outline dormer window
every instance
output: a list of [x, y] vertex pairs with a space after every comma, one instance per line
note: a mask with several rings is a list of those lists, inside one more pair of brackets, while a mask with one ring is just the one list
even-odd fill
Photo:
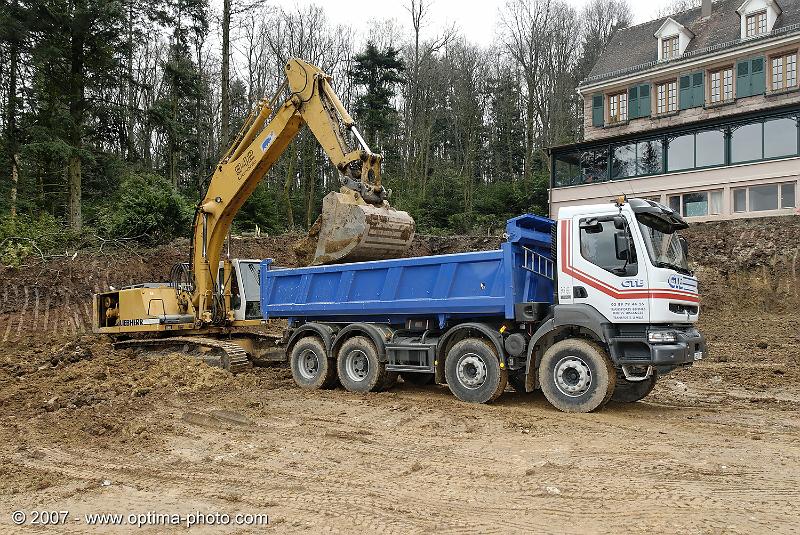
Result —
[[668, 16], [664, 22], [655, 33], [658, 56], [658, 61], [668, 61], [680, 57], [686, 52], [687, 48], [695, 35], [687, 28]]
[[680, 50], [679, 37], [680, 36], [676, 35], [671, 36], [662, 38], [662, 55], [661, 53], [662, 60], [668, 60], [676, 58], [680, 55]]
[[767, 33], [767, 11], [765, 10], [759, 12], [747, 15], [745, 25], [746, 33], [746, 37], [753, 37]]
[[783, 11], [775, 0], [745, 0], [737, 10], [737, 14], [740, 16], [741, 32], [741, 38], [744, 39], [754, 38], [766, 35], [770, 33], [774, 27], [778, 18]]

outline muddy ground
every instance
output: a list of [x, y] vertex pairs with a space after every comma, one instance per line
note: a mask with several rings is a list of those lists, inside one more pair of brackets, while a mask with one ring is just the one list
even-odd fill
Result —
[[[800, 324], [797, 269], [800, 217], [762, 221], [694, 227], [688, 231], [704, 294], [702, 328], [710, 341], [710, 358], [663, 379], [649, 398], [633, 405], [611, 404], [596, 414], [566, 415], [552, 409], [540, 393], [524, 395], [509, 391], [491, 405], [461, 404], [442, 385], [420, 388], [400, 383], [388, 393], [357, 395], [340, 390], [307, 392], [296, 389], [285, 367], [256, 368], [235, 377], [181, 354], [142, 354], [112, 350], [107, 339], [90, 336], [88, 294], [103, 287], [162, 277], [184, 253], [181, 243], [128, 255], [122, 250], [92, 252], [3, 271], [0, 373], [0, 531], [86, 533], [85, 513], [268, 513], [269, 528], [277, 532], [608, 533], [797, 533], [800, 522]], [[495, 247], [497, 238], [418, 239], [415, 255]], [[238, 256], [274, 256], [285, 265], [293, 264], [287, 237], [240, 241]], [[65, 525], [31, 528], [32, 510], [70, 511]], [[260, 532], [258, 527], [195, 528], [199, 532]], [[14, 528], [9, 514], [18, 509], [29, 514], [26, 526]], [[114, 528], [140, 533], [163, 533], [164, 526]]]

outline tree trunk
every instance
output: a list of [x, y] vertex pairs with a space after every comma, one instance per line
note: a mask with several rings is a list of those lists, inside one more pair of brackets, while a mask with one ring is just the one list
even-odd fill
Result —
[[286, 204], [288, 229], [293, 229], [294, 227], [293, 210], [291, 198], [291, 185], [294, 179], [294, 171], [296, 156], [296, 151], [294, 147], [289, 147], [289, 159], [288, 168], [283, 187], [283, 193]]
[[[16, 209], [18, 177], [18, 143], [16, 127], [17, 80], [18, 52], [18, 43], [12, 38], [9, 48], [9, 81], [7, 99], [7, 118], [6, 122], [7, 134], [7, 145], [11, 163], [11, 178], [10, 207], [10, 214], [13, 219], [16, 215]], [[17, 2], [15, 0], [12, 5], [15, 10]]]
[[[81, 201], [81, 170], [82, 126], [84, 106], [84, 42], [85, 36], [81, 30], [71, 35], [70, 97], [69, 108], [71, 121], [70, 130], [70, 143], [72, 147], [72, 153], [69, 159], [67, 179], [68, 185], [68, 222], [69, 228], [75, 231], [80, 231], [82, 226]], [[75, 8], [76, 14], [84, 7], [82, 2], [77, 2]]]
[[82, 227], [81, 200], [81, 159], [78, 154], [74, 154], [69, 158], [68, 173], [68, 183], [69, 187], [68, 198], [68, 223], [70, 228], [75, 231], [80, 231]]
[[230, 44], [231, 0], [223, 0], [222, 35], [222, 54], [221, 77], [221, 127], [220, 138], [221, 152], [225, 152], [229, 144], [230, 124], [230, 74], [229, 70], [230, 48]]
[[130, 161], [135, 160], [134, 129], [136, 115], [135, 108], [135, 86], [133, 78], [133, 61], [134, 55], [133, 51], [134, 47], [133, 33], [134, 23], [134, 0], [129, 0], [128, 9], [127, 32], [128, 48], [126, 61], [127, 79], [127, 102], [128, 114], [126, 128], [126, 148], [124, 146], [126, 157]]

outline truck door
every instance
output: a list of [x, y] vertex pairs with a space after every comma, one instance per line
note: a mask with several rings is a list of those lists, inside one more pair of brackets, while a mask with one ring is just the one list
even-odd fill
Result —
[[630, 232], [630, 226], [634, 224], [625, 213], [616, 212], [605, 215], [588, 215], [576, 216], [562, 223], [570, 227], [565, 234], [567, 241], [563, 272], [572, 278], [572, 302], [588, 304], [596, 309], [608, 319], [617, 323], [645, 323], [649, 321], [647, 271], [644, 264], [639, 262], [638, 252], [643, 248], [635, 241], [638, 234]]

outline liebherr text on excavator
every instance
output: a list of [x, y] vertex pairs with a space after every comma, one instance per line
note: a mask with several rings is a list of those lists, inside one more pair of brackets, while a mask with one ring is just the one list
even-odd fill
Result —
[[[257, 355], [264, 352], [262, 337], [243, 328], [259, 326], [261, 320], [258, 298], [258, 261], [231, 259], [229, 254], [222, 258], [222, 252], [236, 214], [302, 127], [307, 125], [340, 173], [341, 190], [329, 193], [323, 200], [323, 210], [309, 237], [315, 241], [313, 264], [391, 258], [401, 255], [411, 243], [415, 228], [413, 219], [405, 212], [393, 209], [387, 201], [388, 194], [381, 181], [382, 156], [371, 151], [355, 126], [354, 122], [331, 87], [331, 78], [319, 68], [299, 59], [293, 59], [285, 65], [286, 80], [271, 99], [263, 99], [252, 113], [215, 170], [204, 198], [197, 206], [192, 232], [189, 263], [174, 265], [169, 283], [144, 283], [95, 295], [93, 306], [93, 328], [95, 332], [116, 335], [149, 335], [120, 344], [162, 346], [176, 344], [201, 347], [207, 353], [218, 354], [222, 365], [234, 369], [248, 364], [246, 353]], [[278, 106], [278, 101], [288, 91], [289, 96]]]

